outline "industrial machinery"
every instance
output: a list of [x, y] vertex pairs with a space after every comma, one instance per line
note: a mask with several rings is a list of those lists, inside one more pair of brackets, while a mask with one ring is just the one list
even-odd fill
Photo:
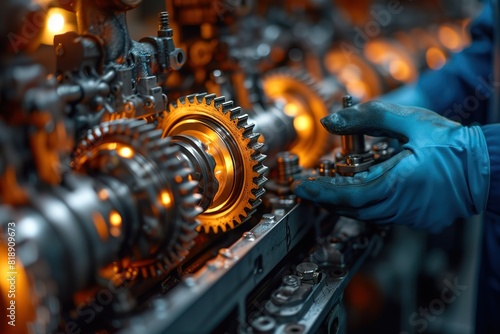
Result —
[[[325, 33], [312, 40], [292, 27], [298, 3], [291, 1], [279, 15], [258, 16], [266, 6], [228, 0], [167, 1], [168, 12], [158, 13], [158, 34], [135, 41], [129, 35], [126, 12], [140, 5], [142, 0], [58, 0], [61, 7], [76, 14], [78, 30], [54, 37], [55, 73], [48, 73], [28, 56], [32, 46], [36, 44], [37, 30], [29, 41], [11, 39], [24, 34], [27, 22], [44, 21], [45, 7], [26, 1], [8, 0], [0, 4], [2, 45], [0, 83], [0, 213], [2, 272], [14, 278], [1, 281], [1, 306], [9, 321], [0, 323], [1, 333], [342, 333], [346, 329], [341, 297], [346, 284], [362, 263], [380, 250], [386, 229], [339, 217], [311, 203], [303, 203], [290, 191], [293, 180], [311, 175], [353, 175], [390, 156], [393, 149], [382, 141], [369, 148], [362, 135], [334, 139], [320, 126], [319, 119], [340, 108], [345, 90], [323, 64], [333, 36]], [[309, 31], [327, 31], [334, 26], [327, 14], [331, 6], [321, 1], [304, 9], [311, 19], [302, 25]], [[326, 159], [337, 146], [336, 162]], [[351, 106], [353, 100], [346, 95], [343, 107]], [[246, 29], [258, 32], [250, 41]], [[305, 57], [308, 66], [298, 66]]]

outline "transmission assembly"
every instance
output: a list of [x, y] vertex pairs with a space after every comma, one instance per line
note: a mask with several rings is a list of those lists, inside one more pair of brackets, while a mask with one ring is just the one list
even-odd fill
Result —
[[[300, 202], [289, 188], [298, 176], [343, 174], [349, 177], [390, 156], [394, 150], [385, 143], [377, 143], [371, 150], [362, 137], [334, 138], [320, 126], [320, 119], [341, 108], [346, 89], [325, 63], [333, 37], [332, 8], [328, 1], [262, 3], [226, 1], [167, 1], [168, 12], [159, 12], [157, 34], [134, 41], [130, 36], [125, 13], [141, 4], [141, 0], [61, 0], [57, 3], [6, 0], [0, 5], [2, 33], [0, 131], [0, 206], [2, 273], [14, 278], [1, 281], [1, 308], [8, 311], [0, 331], [6, 333], [339, 333], [346, 329], [341, 295], [348, 281], [364, 260], [379, 249], [386, 230], [332, 215], [313, 204]], [[51, 74], [29, 56], [43, 30], [34, 31], [30, 40], [14, 39], [26, 32], [25, 22], [45, 22], [49, 4], [76, 16], [77, 30], [54, 36], [55, 71]], [[344, 106], [350, 106], [352, 98], [344, 97]]]

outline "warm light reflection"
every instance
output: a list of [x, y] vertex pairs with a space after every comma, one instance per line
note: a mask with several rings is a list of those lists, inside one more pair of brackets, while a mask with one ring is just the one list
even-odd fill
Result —
[[426, 55], [426, 59], [428, 66], [432, 69], [437, 70], [441, 68], [445, 65], [446, 61], [446, 56], [443, 51], [436, 47], [432, 47], [427, 50]]
[[295, 118], [293, 122], [295, 130], [300, 134], [305, 132], [312, 131], [314, 129], [311, 118], [307, 115], [300, 115]]
[[123, 147], [118, 150], [118, 155], [119, 155], [124, 158], [129, 158], [133, 157], [134, 153], [134, 152], [131, 148], [127, 147]]
[[48, 45], [53, 45], [54, 36], [59, 34], [63, 34], [70, 31], [77, 31], [76, 22], [76, 18], [75, 14], [67, 11], [61, 8], [56, 7], [52, 7], [47, 11], [45, 26], [41, 38], [41, 43]]
[[362, 58], [352, 53], [349, 58], [339, 49], [332, 49], [327, 55], [325, 59], [325, 64], [329, 72], [337, 77], [340, 82], [345, 86], [349, 94], [361, 101], [365, 101], [375, 97], [382, 93], [380, 79], [372, 67]]
[[169, 192], [165, 191], [162, 191], [160, 195], [160, 199], [163, 206], [168, 207], [170, 207], [172, 202], [171, 194]]
[[438, 33], [438, 37], [440, 42], [448, 49], [455, 52], [459, 52], [463, 48], [463, 44], [462, 39], [458, 30], [449, 25], [444, 25], [439, 28]]
[[65, 20], [63, 16], [59, 13], [53, 13], [48, 17], [47, 22], [47, 27], [49, 31], [55, 34], [58, 34], [62, 32], [65, 24]]
[[401, 46], [392, 41], [386, 40], [376, 40], [376, 41], [369, 42], [364, 51], [367, 59], [376, 65], [381, 67], [382, 71], [389, 74], [393, 78], [398, 81], [406, 83], [413, 81], [417, 76], [416, 66], [410, 56]]
[[102, 240], [107, 240], [109, 236], [108, 232], [108, 228], [105, 220], [102, 215], [98, 212], [94, 212], [92, 216], [93, 223], [99, 235]]
[[300, 108], [299, 107], [296, 103], [291, 102], [287, 104], [286, 105], [284, 109], [285, 114], [286, 114], [291, 117], [295, 117], [300, 112]]
[[122, 222], [122, 218], [120, 214], [117, 212], [113, 210], [110, 214], [109, 218], [110, 224], [111, 225], [110, 232], [113, 237], [119, 237], [121, 233]]
[[399, 59], [394, 59], [396, 60], [391, 61], [389, 65], [389, 72], [393, 78], [399, 81], [406, 82], [410, 80], [412, 75], [410, 67], [407, 63]]

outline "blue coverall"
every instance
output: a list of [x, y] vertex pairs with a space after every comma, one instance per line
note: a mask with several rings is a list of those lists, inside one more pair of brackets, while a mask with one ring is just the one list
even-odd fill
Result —
[[[417, 83], [412, 87], [406, 87], [387, 95], [387, 101], [409, 105], [417, 105], [434, 111], [446, 117], [466, 125], [475, 123], [487, 124], [488, 114], [495, 88], [500, 82], [495, 82], [493, 67], [494, 47], [494, 24], [500, 24], [495, 18], [500, 18], [500, 13], [494, 15], [494, 7], [489, 3], [471, 25], [472, 44], [462, 52], [453, 56], [444, 68], [437, 71], [430, 71], [422, 74]], [[482, 125], [490, 157], [490, 188], [482, 235], [482, 249], [479, 280], [477, 306], [476, 329], [477, 333], [500, 333], [500, 124]]]

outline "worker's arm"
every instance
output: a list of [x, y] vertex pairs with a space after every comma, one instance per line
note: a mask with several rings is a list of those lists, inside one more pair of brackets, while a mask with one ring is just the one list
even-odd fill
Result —
[[[431, 111], [422, 108], [406, 107], [380, 102], [369, 102], [341, 110], [323, 119], [322, 123], [329, 132], [339, 135], [366, 134], [373, 136], [387, 136], [401, 141], [403, 150], [394, 157], [352, 177], [317, 177], [300, 181], [294, 185], [297, 196], [313, 201], [329, 204], [340, 214], [365, 221], [402, 224], [431, 231], [438, 231], [449, 225], [457, 218], [467, 218], [485, 211], [498, 212], [500, 181], [500, 125], [466, 127], [442, 117]], [[495, 174], [490, 176], [492, 170]]]

